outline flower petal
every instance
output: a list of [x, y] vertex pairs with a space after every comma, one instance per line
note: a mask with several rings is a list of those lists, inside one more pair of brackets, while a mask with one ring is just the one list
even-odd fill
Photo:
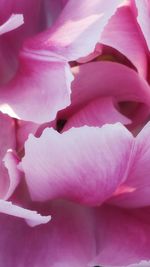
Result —
[[72, 75], [71, 75], [69, 66], [64, 61], [54, 62], [47, 58], [35, 58], [28, 54], [24, 54], [21, 58], [20, 67], [14, 79], [9, 83], [1, 88], [0, 95], [0, 110], [16, 118], [20, 118], [24, 120], [31, 121], [38, 123], [43, 123], [54, 119], [58, 110], [63, 108], [67, 106], [70, 102], [70, 84], [72, 80]]
[[4, 34], [5, 33], [13, 30], [19, 27], [24, 23], [23, 19], [23, 15], [19, 14], [15, 14], [15, 15], [13, 14], [4, 24], [0, 26], [0, 35]]
[[64, 57], [71, 61], [87, 55], [93, 51], [95, 46], [99, 39], [100, 35], [111, 16], [113, 15], [119, 4], [121, 4], [123, 0], [109, 0], [109, 9], [108, 4], [105, 0], [94, 0], [96, 1], [83, 0], [79, 1], [69, 0], [65, 6], [61, 14], [53, 28], [41, 34], [30, 41], [26, 43], [25, 49], [29, 49], [37, 53], [43, 50], [43, 53], [51, 53], [55, 55], [59, 55]]
[[0, 262], [5, 263], [5, 267], [12, 267], [12, 262], [15, 267], [25, 266], [32, 267], [63, 267], [76, 267], [87, 266], [88, 263], [95, 254], [95, 238], [93, 234], [93, 224], [91, 212], [84, 208], [83, 207], [61, 201], [62, 202], [51, 203], [47, 209], [51, 211], [52, 219], [50, 223], [33, 228], [29, 227], [18, 219], [12, 217], [8, 220], [7, 216], [0, 215], [0, 229], [1, 233], [0, 238]]
[[150, 27], [149, 29], [150, 18], [149, 13], [150, 15], [150, 5], [149, 1], [145, 0], [141, 1], [137, 0], [135, 0], [135, 2], [137, 9], [137, 20], [139, 24], [143, 34], [144, 34], [145, 40], [150, 51]]
[[80, 109], [68, 119], [63, 129], [63, 131], [65, 131], [72, 127], [80, 127], [85, 125], [92, 126], [101, 126], [106, 123], [113, 123], [120, 122], [123, 124], [130, 124], [131, 122], [130, 120], [117, 111], [113, 104], [112, 98], [108, 97], [102, 97], [92, 101]]
[[60, 134], [52, 129], [45, 129], [45, 130], [40, 138], [36, 138], [31, 135], [25, 145], [25, 154], [20, 167], [24, 171], [27, 184], [30, 192], [33, 199], [43, 201], [55, 198], [64, 198], [90, 205], [98, 205], [109, 198], [123, 180], [126, 171], [132, 143], [132, 135], [119, 123], [115, 125], [107, 125], [100, 128], [89, 127], [73, 128], [62, 134]]
[[150, 182], [149, 178], [150, 168], [149, 162], [150, 154], [150, 143], [149, 139], [150, 131], [150, 123], [148, 123], [136, 138], [130, 164], [129, 172], [126, 180], [116, 192], [114, 197], [115, 198], [110, 201], [120, 206], [131, 207], [136, 207], [149, 206], [150, 204], [150, 196], [149, 192], [150, 188]]
[[119, 8], [109, 21], [100, 39], [100, 42], [104, 44], [112, 47], [116, 49], [126, 56], [133, 64], [138, 69], [140, 73], [146, 76], [147, 70], [147, 61], [145, 43], [144, 43], [133, 15], [129, 5], [125, 6], [123, 6]]
[[4, 200], [0, 200], [0, 213], [3, 213], [9, 215], [18, 217], [27, 220], [28, 224], [31, 226], [35, 226], [40, 224], [47, 223], [50, 219], [52, 217], [48, 216], [42, 216], [35, 211], [30, 210], [26, 209], [23, 208], [13, 204], [10, 202]]
[[[18, 184], [20, 177], [20, 173], [18, 169], [17, 168], [18, 160], [16, 156], [13, 152], [10, 151], [15, 150], [16, 146], [15, 131], [15, 125], [14, 120], [9, 117], [8, 116], [1, 113], [0, 114], [0, 164], [0, 174], [1, 172], [0, 179], [0, 198], [2, 198], [6, 199], [11, 195]], [[9, 151], [9, 152], [6, 151], [10, 150]]]
[[[115, 107], [122, 102], [132, 102], [139, 103], [139, 105], [134, 113], [128, 116], [132, 121], [132, 125], [138, 125], [144, 121], [145, 123], [145, 118], [149, 115], [150, 99], [150, 89], [148, 83], [139, 75], [131, 69], [123, 65], [117, 63], [111, 62], [92, 62], [90, 63], [81, 65], [78, 67], [73, 67], [72, 70], [75, 78], [72, 84], [71, 105], [62, 111], [58, 115], [58, 119], [65, 119], [67, 122], [65, 126], [69, 125], [74, 126], [74, 120], [72, 123], [73, 116], [76, 116], [76, 120], [79, 120], [81, 116], [80, 112], [83, 114], [88, 113], [88, 117], [84, 117], [84, 124], [89, 124], [90, 111], [92, 108], [92, 102], [96, 102], [93, 110], [97, 111], [97, 115], [98, 119], [94, 118], [94, 125], [100, 126], [99, 122], [109, 123], [113, 123], [115, 119], [124, 123], [128, 123], [117, 111]], [[114, 108], [110, 104], [109, 108], [114, 110], [113, 113], [116, 114], [115, 118], [108, 115], [106, 108], [104, 112], [106, 116], [105, 121], [102, 112], [98, 112], [101, 108], [101, 100], [99, 99], [104, 99], [111, 98], [114, 104]]]
[[141, 210], [137, 211], [136, 217], [132, 211], [133, 210], [122, 209], [108, 205], [97, 208], [96, 215], [96, 224], [97, 250], [98, 254], [96, 258], [91, 262], [90, 266], [103, 266], [124, 267], [133, 264], [138, 263], [132, 266], [138, 266], [139, 262], [143, 260], [149, 260], [150, 256], [149, 246], [150, 248], [150, 226], [149, 221], [150, 217], [149, 208], [144, 213], [148, 211], [147, 218], [143, 219], [141, 215]]

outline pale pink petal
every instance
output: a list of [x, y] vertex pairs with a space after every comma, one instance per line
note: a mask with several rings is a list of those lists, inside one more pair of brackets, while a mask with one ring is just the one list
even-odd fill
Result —
[[23, 15], [19, 14], [13, 14], [4, 24], [0, 26], [0, 35], [4, 34], [5, 33], [13, 30], [19, 27], [24, 23], [23, 19]]
[[108, 4], [105, 0], [97, 0], [93, 1], [83, 0], [79, 1], [69, 0], [65, 6], [61, 14], [53, 28], [41, 34], [30, 41], [26, 45], [24, 49], [29, 49], [34, 50], [35, 53], [41, 53], [41, 49], [43, 54], [56, 54], [64, 57], [69, 60], [74, 60], [87, 55], [93, 51], [105, 26], [110, 18], [114, 13], [118, 6], [118, 5], [122, 3], [122, 0], [109, 0], [109, 9]]
[[22, 120], [33, 121], [37, 123], [43, 123], [54, 119], [58, 110], [63, 108], [67, 106], [70, 102], [70, 84], [72, 80], [72, 76], [69, 67], [67, 63], [63, 61], [53, 61], [53, 59], [45, 57], [38, 58], [31, 54], [23, 54], [20, 60], [20, 67], [16, 75], [13, 80], [9, 83], [1, 88], [0, 95], [0, 110], [16, 118], [21, 118]]
[[141, 29], [142, 32], [145, 38], [147, 45], [150, 51], [150, 26], [149, 28], [150, 20], [150, 4], [149, 0], [145, 0], [139, 1], [141, 0], [135, 0], [135, 2], [137, 9], [137, 20]]
[[24, 171], [26, 180], [31, 196], [35, 200], [45, 201], [49, 199], [58, 198], [64, 198], [91, 205], [98, 205], [111, 196], [121, 182], [123, 181], [127, 166], [132, 143], [132, 135], [119, 123], [115, 125], [107, 125], [100, 128], [89, 127], [73, 128], [66, 132], [61, 134], [52, 129], [45, 129], [45, 130], [40, 138], [36, 138], [31, 135], [25, 145], [25, 155], [23, 159], [20, 168]]
[[30, 227], [23, 222], [16, 218], [9, 218], [3, 215], [0, 216], [0, 229], [1, 233], [0, 238], [0, 262], [5, 263], [5, 267], [12, 267], [12, 262], [15, 267], [25, 266], [30, 267], [79, 267], [88, 266], [88, 262], [95, 256], [95, 238], [93, 234], [93, 230], [92, 211], [86, 209], [81, 206], [79, 206], [62, 201], [57, 203], [51, 203], [47, 209], [52, 213], [52, 219], [50, 223], [33, 228]]
[[115, 194], [115, 196], [113, 200], [112, 198], [112, 202], [120, 206], [131, 207], [136, 207], [149, 206], [150, 204], [150, 178], [149, 180], [150, 166], [149, 162], [150, 154], [150, 138], [149, 140], [150, 132], [150, 123], [148, 123], [136, 138], [133, 150], [131, 159], [130, 160], [130, 166], [128, 175], [127, 175], [125, 183], [119, 187]]
[[136, 217], [132, 211], [132, 210], [121, 209], [111, 206], [104, 206], [97, 208], [96, 214], [96, 229], [97, 251], [97, 257], [93, 260], [89, 266], [95, 266], [118, 267], [124, 267], [128, 265], [138, 263], [132, 266], [138, 266], [139, 262], [143, 260], [149, 260], [150, 256], [149, 246], [150, 248], [150, 226], [149, 222], [150, 216], [149, 209], [145, 210], [147, 214], [147, 218], [143, 219], [141, 216], [141, 210], [137, 211]]
[[109, 97], [105, 98], [106, 97], [101, 97], [99, 98], [94, 100], [89, 103], [82, 108], [78, 110], [75, 114], [70, 117], [68, 121], [65, 125], [63, 129], [63, 131], [65, 131], [72, 127], [80, 127], [85, 125], [92, 126], [101, 126], [106, 123], [113, 123], [120, 122], [123, 124], [130, 124], [131, 122], [130, 120], [117, 111], [113, 104], [113, 100]]
[[3, 213], [9, 215], [14, 216], [25, 219], [28, 223], [31, 226], [35, 226], [40, 224], [44, 224], [48, 222], [49, 221], [51, 217], [49, 216], [43, 216], [39, 214], [35, 211], [30, 210], [26, 209], [23, 208], [13, 204], [10, 202], [4, 200], [0, 200], [0, 213]]
[[[140, 74], [146, 76], [147, 68], [147, 54], [146, 56], [147, 51], [143, 39], [136, 23], [133, 15], [129, 5], [127, 5], [119, 8], [109, 21], [107, 25], [104, 30], [100, 39], [100, 42], [104, 44], [112, 47], [116, 49], [126, 56], [138, 70]], [[142, 0], [138, 2], [142, 3]], [[145, 17], [144, 20], [145, 22]]]

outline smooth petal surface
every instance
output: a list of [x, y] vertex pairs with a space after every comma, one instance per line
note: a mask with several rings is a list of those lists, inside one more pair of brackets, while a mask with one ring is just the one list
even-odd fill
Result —
[[25, 155], [23, 159], [20, 168], [24, 171], [26, 180], [31, 196], [35, 200], [45, 201], [49, 199], [58, 198], [64, 198], [90, 205], [98, 205], [109, 198], [123, 180], [125, 175], [132, 145], [132, 135], [119, 123], [115, 125], [108, 125], [101, 128], [87, 127], [73, 128], [62, 134], [60, 134], [52, 129], [46, 129], [40, 138], [36, 138], [31, 135], [25, 145]]
[[26, 54], [21, 57], [20, 67], [16, 75], [13, 80], [2, 88], [0, 92], [0, 110], [16, 118], [20, 118], [24, 120], [31, 121], [38, 123], [43, 123], [52, 120], [55, 116], [58, 110], [63, 108], [67, 106], [70, 102], [70, 84], [72, 80], [72, 76], [70, 72], [69, 66], [65, 62], [61, 61], [52, 61], [48, 58], [37, 58], [29, 54]]
[[[100, 39], [100, 42], [104, 44], [112, 47], [116, 49], [126, 56], [138, 70], [140, 74], [146, 76], [147, 70], [147, 59], [146, 55], [147, 51], [145, 47], [145, 43], [144, 43], [134, 17], [130, 8], [130, 6], [121, 6], [116, 12], [109, 21], [104, 30]], [[139, 1], [140, 3], [143, 1]]]
[[40, 266], [49, 267], [80, 267], [87, 266], [88, 262], [95, 256], [95, 239], [93, 233], [93, 222], [91, 213], [83, 207], [61, 201], [60, 203], [51, 203], [51, 206], [47, 207], [52, 215], [52, 219], [50, 223], [33, 228], [27, 226], [24, 222], [12, 217], [8, 220], [7, 216], [0, 215], [0, 229], [1, 233], [0, 238], [0, 262], [5, 263], [5, 267], [12, 267], [12, 262], [15, 267], [42, 267]]
[[148, 260], [149, 262], [150, 253], [149, 249], [150, 245], [150, 226], [149, 221], [150, 217], [148, 212], [147, 218], [143, 219], [140, 216], [141, 210], [137, 211], [137, 216], [133, 215], [132, 210], [121, 209], [108, 205], [97, 208], [96, 215], [96, 222], [97, 226], [96, 230], [97, 244], [97, 250], [98, 254], [94, 261], [91, 262], [90, 266], [105, 266], [124, 267], [135, 263], [137, 264], [132, 266], [138, 266], [139, 262], [143, 260]]
[[150, 196], [149, 192], [150, 188], [150, 182], [149, 178], [150, 168], [149, 162], [150, 152], [150, 143], [149, 139], [150, 131], [150, 123], [148, 123], [136, 138], [132, 154], [129, 171], [127, 178], [124, 184], [118, 189], [116, 193], [115, 192], [116, 197], [112, 202], [120, 206], [131, 207], [136, 207], [149, 206], [150, 204]]
[[145, 38], [145, 40], [150, 51], [150, 30], [149, 26], [150, 20], [150, 4], [149, 0], [145, 0], [141, 1], [139, 0], [135, 0], [135, 2], [137, 9], [137, 20], [144, 36]]
[[61, 14], [53, 28], [41, 34], [27, 43], [25, 47], [26, 49], [30, 49], [37, 53], [43, 49], [43, 53], [48, 53], [48, 51], [53, 54], [62, 56], [68, 59], [69, 61], [74, 60], [87, 55], [93, 51], [96, 44], [97, 43], [104, 28], [110, 18], [114, 13], [118, 6], [118, 5], [122, 3], [122, 0], [110, 0], [108, 9], [108, 3], [104, 0], [97, 0], [93, 1], [83, 0], [79, 1], [69, 0], [65, 6]]

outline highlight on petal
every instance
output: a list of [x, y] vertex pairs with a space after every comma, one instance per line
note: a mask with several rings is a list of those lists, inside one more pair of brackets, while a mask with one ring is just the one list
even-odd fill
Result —
[[52, 129], [45, 129], [41, 137], [37, 138], [31, 135], [25, 144], [25, 154], [19, 167], [25, 173], [25, 177], [32, 199], [42, 201], [58, 198], [64, 198], [86, 204], [91, 205], [99, 205], [111, 196], [118, 186], [124, 180], [132, 145], [132, 136], [120, 123], [113, 125], [107, 125], [100, 128], [89, 127], [73, 128], [61, 134]]
[[11, 15], [9, 19], [2, 25], [0, 27], [0, 35], [4, 34], [5, 33], [13, 30], [21, 26], [24, 22], [23, 15], [21, 14], [14, 14], [12, 15]]
[[23, 208], [13, 204], [10, 202], [4, 200], [0, 200], [0, 213], [2, 213], [14, 216], [25, 219], [30, 226], [35, 226], [40, 224], [44, 224], [48, 222], [51, 218], [50, 216], [43, 216], [39, 214], [35, 211], [30, 210], [26, 209]]
[[111, 16], [114, 14], [117, 8], [122, 2], [122, 0], [109, 0], [109, 9], [107, 1], [103, 0], [94, 0], [96, 1], [81, 0], [79, 1], [69, 0], [62, 11], [60, 16], [55, 24], [52, 29], [47, 30], [38, 36], [26, 43], [25, 49], [33, 50], [37, 53], [42, 50], [45, 54], [51, 53], [56, 55], [56, 54], [64, 57], [71, 61], [87, 55], [93, 51], [95, 46], [99, 39], [100, 35]]
[[20, 61], [20, 66], [16, 75], [9, 83], [0, 88], [0, 110], [6, 113], [15, 117], [23, 120], [32, 121], [38, 123], [42, 123], [47, 122], [54, 119], [56, 115], [57, 111], [69, 105], [70, 101], [70, 84], [73, 78], [68, 64], [64, 61], [58, 61], [54, 59], [42, 57], [37, 57], [28, 53], [26, 53], [21, 56]]
[[113, 199], [112, 197], [111, 202], [117, 205], [127, 207], [134, 208], [148, 206], [150, 205], [150, 178], [149, 180], [150, 166], [149, 162], [150, 154], [150, 138], [149, 140], [150, 132], [150, 123], [147, 123], [147, 124], [141, 131], [136, 138], [135, 141], [132, 153], [129, 170], [126, 181], [118, 189], [115, 193]]

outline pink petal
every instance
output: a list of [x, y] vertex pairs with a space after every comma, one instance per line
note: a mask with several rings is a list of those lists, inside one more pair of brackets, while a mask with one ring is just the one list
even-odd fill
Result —
[[[139, 30], [134, 17], [131, 11], [130, 6], [123, 6], [118, 9], [115, 14], [109, 21], [109, 22], [105, 28], [100, 39], [100, 42], [104, 44], [112, 47], [116, 49], [126, 56], [136, 67], [140, 73], [146, 76], [147, 68], [147, 59], [146, 55], [147, 51]], [[142, 1], [137, 1], [142, 4]], [[145, 22], [145, 17], [144, 20]]]
[[120, 122], [124, 124], [130, 124], [131, 121], [117, 111], [114, 106], [113, 103], [112, 99], [109, 97], [102, 97], [92, 101], [80, 109], [74, 114], [70, 117], [68, 121], [65, 125], [63, 129], [63, 131], [65, 131], [72, 127], [80, 127], [85, 125], [92, 126], [101, 126], [106, 123], [113, 123]]
[[88, 263], [95, 254], [95, 238], [93, 234], [93, 228], [92, 213], [83, 207], [61, 201], [57, 203], [52, 203], [47, 209], [51, 211], [52, 215], [52, 219], [50, 223], [33, 228], [29, 227], [21, 221], [16, 218], [8, 218], [1, 215], [0, 218], [0, 229], [1, 233], [0, 238], [0, 262], [5, 263], [5, 267], [12, 267], [12, 262], [15, 267], [25, 266], [30, 267], [42, 267], [40, 266], [49, 267], [76, 267], [87, 266]]
[[17, 121], [16, 137], [17, 141], [17, 148], [19, 151], [23, 148], [24, 144], [27, 139], [29, 134], [32, 133], [34, 136], [37, 130], [40, 126], [40, 125], [35, 123], [26, 121], [18, 120]]
[[17, 168], [18, 160], [15, 154], [11, 151], [7, 152], [9, 150], [15, 150], [16, 146], [15, 133], [15, 124], [13, 120], [9, 117], [8, 116], [1, 113], [0, 114], [0, 164], [0, 174], [1, 172], [0, 181], [0, 198], [2, 198], [6, 199], [11, 195], [18, 184], [20, 177], [20, 173], [18, 169]]
[[149, 177], [150, 169], [149, 161], [150, 155], [150, 144], [149, 140], [150, 130], [150, 123], [148, 123], [136, 138], [135, 142], [134, 147], [130, 161], [130, 165], [129, 172], [126, 179], [125, 183], [116, 191], [114, 199], [112, 199], [112, 202], [120, 206], [131, 207], [136, 207], [149, 206], [150, 204], [150, 193], [149, 195], [150, 185]]
[[97, 250], [98, 254], [96, 258], [91, 262], [89, 266], [101, 265], [100, 266], [124, 267], [136, 263], [137, 264], [132, 266], [138, 266], [139, 262], [143, 260], [149, 260], [150, 256], [149, 246], [150, 248], [150, 233], [149, 218], [150, 220], [149, 212], [149, 208], [144, 211], [148, 214], [146, 219], [142, 218], [140, 209], [135, 217], [131, 210], [121, 209], [111, 206], [104, 206], [100, 208], [97, 208], [96, 215], [96, 230]]
[[113, 125], [107, 125], [101, 128], [87, 127], [73, 128], [62, 134], [60, 134], [52, 129], [45, 129], [45, 130], [40, 138], [36, 138], [31, 135], [25, 145], [25, 154], [20, 167], [25, 173], [26, 180], [31, 196], [35, 200], [45, 201], [49, 199], [58, 198], [64, 198], [90, 205], [98, 205], [111, 196], [118, 186], [124, 179], [131, 147], [132, 145], [132, 137], [128, 131], [120, 124]]
[[[113, 123], [119, 121], [123, 123], [130, 123], [115, 109], [110, 103], [109, 108], [113, 110], [113, 115], [108, 114], [108, 107], [103, 112], [99, 112], [102, 108], [101, 103], [105, 96], [105, 99], [112, 99], [115, 106], [125, 101], [130, 102], [141, 103], [134, 113], [131, 113], [131, 119], [133, 124], [139, 124], [144, 121], [149, 114], [150, 98], [150, 90], [149, 86], [145, 80], [133, 70], [123, 65], [117, 63], [111, 62], [93, 62], [81, 65], [78, 67], [73, 67], [72, 70], [74, 74], [75, 78], [72, 84], [71, 105], [63, 111], [59, 112], [58, 119], [64, 119], [68, 120], [65, 127], [73, 126], [86, 124], [91, 125], [95, 125], [99, 126], [100, 122], [107, 123]], [[90, 120], [90, 116], [93, 116], [94, 111], [97, 114], [93, 121]], [[83, 120], [83, 114], [84, 116], [84, 123]], [[82, 118], [82, 120], [79, 125], [79, 123]], [[92, 111], [92, 114], [89, 113]]]
[[63, 61], [54, 61], [50, 58], [38, 58], [31, 54], [23, 54], [20, 60], [20, 67], [16, 75], [12, 81], [6, 85], [1, 88], [0, 99], [0, 110], [16, 118], [20, 118], [24, 120], [33, 121], [37, 123], [42, 123], [54, 119], [58, 110], [63, 108], [67, 106], [70, 102], [70, 84], [72, 80], [72, 76], [69, 69], [68, 64]]
[[9, 215], [18, 217], [27, 220], [28, 224], [31, 226], [35, 226], [40, 224], [44, 224], [48, 222], [49, 221], [51, 217], [49, 216], [42, 216], [35, 211], [30, 210], [26, 209], [23, 208], [13, 204], [10, 202], [4, 200], [0, 200], [0, 213], [3, 213]]
[[[6, 1], [2, 0], [0, 2], [0, 10], [3, 10], [0, 14], [0, 23], [3, 24], [8, 20], [8, 23], [4, 26], [7, 26], [8, 30], [12, 27], [15, 27], [16, 23], [21, 23], [22, 19], [21, 16], [23, 16], [24, 24], [20, 27], [15, 30], [8, 32], [2, 36], [1, 35], [0, 42], [0, 62], [1, 60], [0, 69], [0, 84], [8, 82], [15, 74], [18, 68], [18, 55], [21, 48], [24, 40], [28, 37], [34, 35], [45, 27], [45, 20], [43, 17], [43, 1], [39, 0], [31, 0], [33, 1], [19, 0], [7, 0], [7, 6]], [[12, 14], [23, 14], [19, 15], [12, 16]]]
[[[3, 160], [4, 162], [4, 164], [7, 169], [8, 173], [7, 172], [7, 177], [1, 177], [2, 180], [4, 180], [4, 178], [8, 180], [9, 178], [9, 185], [7, 185], [7, 190], [4, 196], [3, 197], [5, 200], [9, 198], [13, 193], [18, 185], [19, 184], [21, 175], [19, 169], [18, 171], [17, 166], [19, 162], [19, 161], [17, 157], [13, 151], [9, 150], [6, 154]], [[8, 183], [6, 180], [5, 183], [7, 182]]]
[[108, 9], [108, 3], [104, 0], [99, 0], [92, 1], [85, 0], [79, 1], [69, 0], [65, 6], [61, 14], [53, 28], [41, 34], [30, 41], [26, 45], [26, 49], [34, 50], [35, 53], [41, 53], [40, 50], [43, 50], [42, 54], [56, 54], [64, 57], [71, 61], [87, 55], [93, 51], [95, 46], [99, 39], [100, 35], [111, 16], [112, 16], [120, 3], [122, 3], [122, 0], [110, 0]]
[[0, 26], [0, 35], [4, 34], [5, 33], [13, 30], [19, 27], [24, 23], [23, 19], [23, 15], [19, 14], [14, 14], [16, 15], [12, 15], [4, 24]]
[[148, 47], [150, 51], [150, 30], [149, 26], [150, 22], [150, 4], [148, 0], [138, 1], [140, 0], [135, 0], [135, 2], [137, 9], [137, 20], [144, 36]]

